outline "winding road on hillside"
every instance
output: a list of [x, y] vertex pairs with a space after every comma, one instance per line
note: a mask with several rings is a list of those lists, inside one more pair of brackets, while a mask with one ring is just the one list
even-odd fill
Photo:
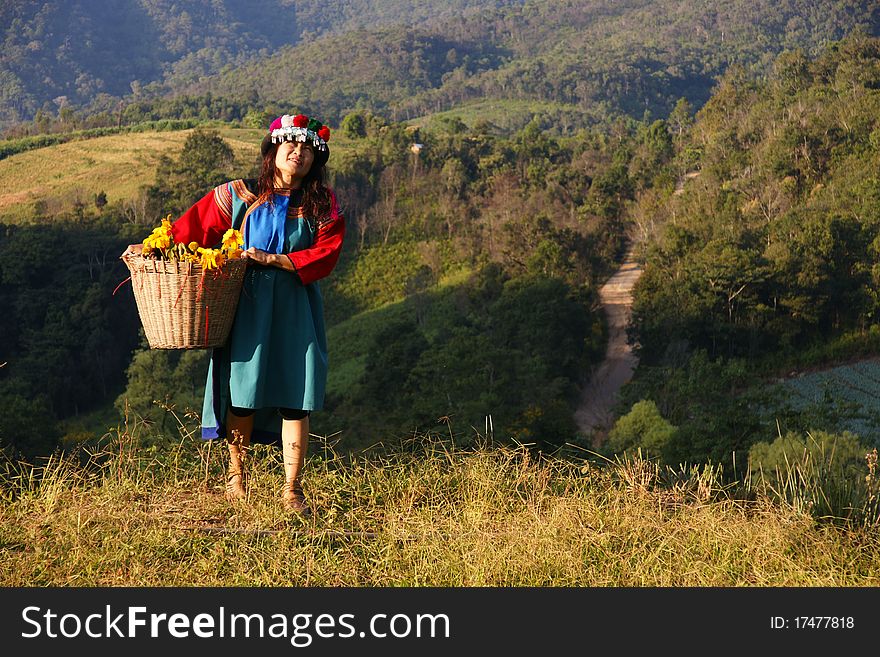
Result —
[[642, 267], [636, 260], [634, 254], [635, 247], [631, 242], [619, 270], [599, 290], [601, 304], [606, 314], [608, 327], [608, 339], [605, 358], [592, 372], [582, 392], [582, 396], [575, 414], [575, 420], [581, 433], [585, 436], [592, 436], [594, 447], [598, 447], [615, 421], [612, 410], [619, 397], [620, 388], [631, 379], [638, 360], [627, 340], [626, 328], [631, 315], [633, 287], [642, 273]]

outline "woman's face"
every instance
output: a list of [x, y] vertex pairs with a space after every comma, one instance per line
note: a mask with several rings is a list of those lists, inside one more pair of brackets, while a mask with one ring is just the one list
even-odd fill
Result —
[[300, 180], [307, 175], [315, 159], [313, 147], [308, 142], [286, 141], [279, 144], [275, 159], [275, 170], [284, 180]]

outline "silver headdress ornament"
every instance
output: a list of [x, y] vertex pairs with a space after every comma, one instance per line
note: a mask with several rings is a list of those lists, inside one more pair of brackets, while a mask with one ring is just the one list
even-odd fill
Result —
[[285, 141], [310, 142], [317, 151], [327, 151], [327, 140], [329, 136], [329, 129], [318, 121], [302, 115], [284, 115], [272, 123], [270, 137], [273, 144], [281, 143]]

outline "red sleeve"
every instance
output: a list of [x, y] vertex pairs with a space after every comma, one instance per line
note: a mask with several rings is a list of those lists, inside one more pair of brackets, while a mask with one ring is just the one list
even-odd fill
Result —
[[207, 194], [176, 220], [172, 225], [173, 238], [175, 242], [188, 244], [194, 241], [202, 247], [212, 247], [219, 244], [225, 231], [231, 227], [231, 196], [228, 189], [228, 183], [219, 186]]
[[341, 251], [345, 230], [345, 221], [343, 216], [337, 213], [336, 218], [330, 220], [319, 228], [313, 245], [306, 249], [287, 254], [293, 265], [295, 270], [303, 284], [306, 285], [329, 275], [337, 263]]

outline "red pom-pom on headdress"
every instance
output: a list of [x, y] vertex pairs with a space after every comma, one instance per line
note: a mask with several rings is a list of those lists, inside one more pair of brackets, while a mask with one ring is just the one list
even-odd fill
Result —
[[284, 114], [273, 121], [261, 144], [261, 152], [264, 157], [270, 152], [273, 144], [279, 144], [286, 141], [309, 142], [315, 150], [316, 161], [323, 165], [329, 156], [329, 150], [327, 143], [330, 137], [330, 129], [322, 124], [320, 120], [301, 114], [295, 116]]

